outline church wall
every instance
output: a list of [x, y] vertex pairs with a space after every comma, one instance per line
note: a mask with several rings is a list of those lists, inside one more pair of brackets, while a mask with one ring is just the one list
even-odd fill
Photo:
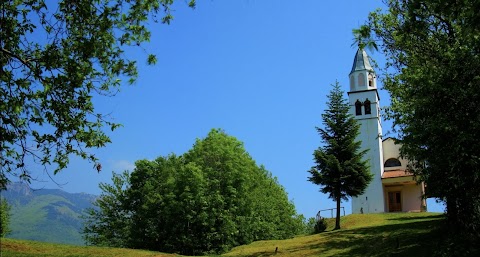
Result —
[[421, 198], [422, 193], [422, 189], [421, 184], [419, 185], [414, 185], [404, 186], [402, 190], [402, 211], [406, 212], [411, 211], [421, 211], [422, 202], [423, 202]]
[[394, 139], [390, 138], [388, 138], [382, 142], [383, 146], [383, 156], [384, 156], [383, 160], [384, 162], [390, 158], [394, 158], [399, 160], [401, 164], [401, 167], [388, 167], [384, 169], [386, 170], [394, 170], [399, 169], [406, 170], [407, 166], [407, 161], [404, 159], [400, 158], [400, 149], [401, 145], [395, 144]]
[[401, 191], [401, 196], [402, 212], [418, 212], [422, 211], [422, 205], [425, 205], [425, 200], [421, 199], [422, 193], [422, 184], [416, 185], [417, 184], [412, 184], [404, 185], [400, 184], [396, 186], [394, 185], [384, 186], [384, 204], [385, 212], [389, 212], [388, 199], [388, 192], [396, 192]]

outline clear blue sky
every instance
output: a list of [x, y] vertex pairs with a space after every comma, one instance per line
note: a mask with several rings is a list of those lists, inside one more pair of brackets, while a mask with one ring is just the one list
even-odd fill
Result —
[[[221, 128], [244, 143], [246, 149], [258, 164], [262, 164], [276, 176], [296, 205], [298, 212], [312, 218], [318, 210], [335, 207], [335, 203], [319, 192], [319, 187], [307, 181], [308, 171], [313, 164], [312, 153], [321, 143], [314, 126], [321, 126], [321, 115], [326, 106], [326, 96], [331, 89], [330, 84], [338, 80], [346, 91], [348, 87], [348, 78], [356, 48], [352, 47], [353, 37], [351, 31], [365, 21], [369, 12], [383, 5], [381, 1], [352, 1], [315, 0], [295, 1], [261, 0], [231, 0], [197, 1], [197, 7], [194, 11], [187, 7], [185, 1], [177, 1], [171, 26], [151, 23], [152, 40], [144, 49], [157, 55], [158, 63], [154, 66], [146, 66], [146, 53], [139, 49], [131, 49], [126, 53], [139, 59], [139, 78], [135, 85], [123, 87], [121, 92], [112, 98], [96, 98], [97, 111], [111, 114], [115, 122], [122, 123], [123, 127], [111, 134], [112, 143], [106, 147], [95, 151], [103, 166], [102, 172], [97, 174], [92, 164], [82, 160], [74, 159], [69, 167], [53, 178], [66, 191], [99, 194], [98, 183], [111, 181], [111, 171], [121, 172], [125, 169], [133, 170], [135, 161], [141, 159], [151, 159], [171, 153], [181, 154], [191, 148], [196, 138], [202, 138], [213, 128]], [[34, 174], [42, 183], [35, 182], [33, 187], [58, 188], [39, 168]], [[440, 211], [444, 208], [430, 199], [428, 207], [430, 211]], [[388, 105], [388, 93], [381, 89], [381, 106]], [[381, 65], [384, 58], [378, 53], [371, 55]], [[351, 213], [351, 203], [344, 203], [347, 213]], [[392, 123], [384, 122], [384, 134]]]

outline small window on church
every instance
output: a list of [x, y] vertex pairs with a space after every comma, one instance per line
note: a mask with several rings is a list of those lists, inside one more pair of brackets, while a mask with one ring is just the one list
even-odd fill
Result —
[[364, 103], [365, 110], [365, 114], [371, 114], [371, 103], [367, 98], [366, 101]]
[[352, 74], [350, 77], [350, 87], [351, 91], [354, 91], [355, 86], [354, 83], [354, 77]]
[[386, 161], [385, 162], [384, 166], [385, 168], [388, 167], [396, 167], [401, 166], [401, 164], [399, 160], [395, 158], [391, 158]]
[[357, 98], [357, 101], [355, 103], [355, 111], [357, 116], [360, 115], [362, 115], [362, 104]]
[[373, 87], [374, 85], [374, 77], [372, 73], [369, 73], [368, 78], [368, 83], [370, 87]]
[[363, 73], [360, 73], [358, 77], [358, 84], [359, 88], [361, 86], [365, 86], [365, 77]]

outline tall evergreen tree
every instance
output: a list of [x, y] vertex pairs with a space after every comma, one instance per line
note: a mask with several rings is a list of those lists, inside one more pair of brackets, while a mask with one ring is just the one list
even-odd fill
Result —
[[349, 114], [349, 105], [347, 101], [343, 96], [343, 92], [338, 82], [336, 82], [328, 97], [329, 101], [327, 103], [328, 108], [322, 116], [324, 128], [316, 128], [320, 135], [324, 144], [314, 151], [314, 158], [316, 165], [309, 170], [310, 175], [309, 180], [313, 183], [321, 186], [320, 192], [330, 195], [328, 196], [336, 202], [336, 220], [335, 229], [340, 229], [340, 208], [341, 200], [347, 200], [349, 197], [361, 195], [365, 190], [372, 179], [372, 176], [369, 171], [367, 161], [362, 159], [367, 150], [360, 151], [361, 142], [356, 140], [359, 133], [359, 126], [351, 114]]

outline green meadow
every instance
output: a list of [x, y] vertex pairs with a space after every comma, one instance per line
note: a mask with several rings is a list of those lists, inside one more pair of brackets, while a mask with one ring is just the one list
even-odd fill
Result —
[[[334, 219], [328, 219], [329, 225], [326, 232], [314, 235], [306, 235], [284, 240], [278, 240], [258, 241], [251, 244], [237, 247], [220, 256], [241, 257], [292, 256], [431, 256], [442, 239], [441, 229], [444, 219], [442, 214], [436, 213], [389, 213], [385, 214], [353, 214], [341, 218], [342, 229], [333, 231]], [[2, 239], [1, 248], [3, 256], [16, 257], [84, 257], [94, 256], [103, 257], [154, 257], [175, 256], [179, 255], [139, 250], [102, 247], [65, 245], [10, 239]]]

